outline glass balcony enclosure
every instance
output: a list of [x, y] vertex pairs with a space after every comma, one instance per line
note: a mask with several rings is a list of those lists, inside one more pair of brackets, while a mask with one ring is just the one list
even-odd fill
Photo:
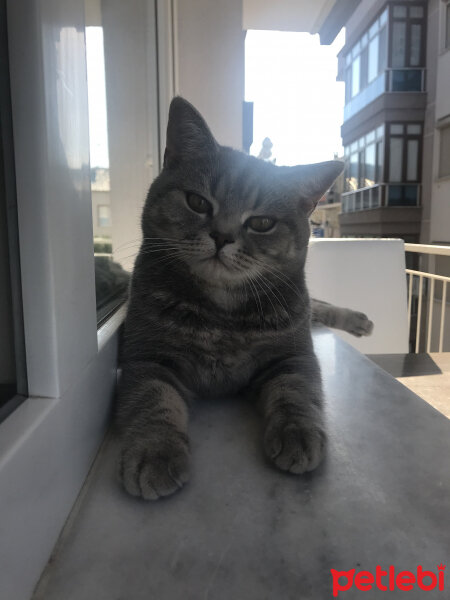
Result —
[[344, 153], [346, 159], [345, 188], [342, 197], [342, 212], [373, 209], [385, 206], [416, 206], [420, 204], [420, 183], [423, 123], [406, 123], [396, 122], [381, 125], [346, 147]]
[[388, 92], [420, 92], [425, 90], [425, 52], [426, 2], [417, 3], [409, 2], [407, 4], [389, 3], [380, 14], [348, 51], [343, 58], [344, 63], [345, 97], [344, 120], [348, 120], [363, 108], [382, 94]]

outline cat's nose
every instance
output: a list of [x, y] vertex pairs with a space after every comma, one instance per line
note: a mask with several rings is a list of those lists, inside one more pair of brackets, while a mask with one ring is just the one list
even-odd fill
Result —
[[214, 231], [209, 234], [211, 238], [215, 240], [217, 250], [219, 250], [224, 246], [227, 244], [231, 244], [235, 241], [232, 235], [228, 233], [223, 233], [215, 231]]

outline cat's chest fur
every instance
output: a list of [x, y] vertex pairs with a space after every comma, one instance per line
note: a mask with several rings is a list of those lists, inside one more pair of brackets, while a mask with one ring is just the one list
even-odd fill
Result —
[[189, 386], [199, 392], [219, 395], [235, 393], [247, 385], [254, 374], [267, 359], [277, 336], [272, 330], [268, 331], [237, 327], [231, 318], [228, 323], [218, 323], [213, 319], [187, 319], [180, 310], [177, 318], [171, 323], [167, 323], [167, 328], [161, 327], [158, 334], [168, 353], [175, 357], [179, 371]]
[[178, 301], [171, 303], [160, 303], [158, 298], [153, 297], [153, 302], [133, 322], [139, 324], [139, 328], [130, 332], [129, 343], [125, 349], [125, 358], [130, 357], [165, 364], [170, 364], [186, 387], [201, 395], [223, 395], [235, 393], [247, 386], [255, 374], [274, 358], [275, 348], [279, 353], [283, 346], [289, 347], [294, 332], [290, 327], [280, 331], [275, 330], [269, 322], [261, 322], [259, 314], [251, 314], [229, 315]]

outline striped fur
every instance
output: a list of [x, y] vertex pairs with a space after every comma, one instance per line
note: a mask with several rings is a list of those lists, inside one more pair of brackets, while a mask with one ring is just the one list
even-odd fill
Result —
[[[311, 308], [303, 273], [309, 235], [308, 215], [343, 167], [337, 162], [297, 167], [278, 167], [217, 144], [199, 113], [180, 97], [171, 103], [164, 169], [150, 188], [142, 218], [143, 242], [135, 264], [122, 353], [123, 372], [115, 421], [123, 443], [118, 473], [127, 492], [150, 500], [173, 493], [187, 481], [189, 475], [188, 404], [199, 397], [228, 396], [245, 391], [254, 395], [261, 408], [265, 422], [264, 444], [267, 456], [281, 469], [299, 474], [316, 468], [323, 455], [325, 442], [320, 371], [313, 349], [310, 331]], [[268, 232], [251, 231], [247, 219], [256, 215], [276, 218], [276, 225]], [[208, 201], [209, 214], [199, 214], [188, 205], [189, 193]], [[210, 234], [222, 234], [227, 241], [221, 248]]]

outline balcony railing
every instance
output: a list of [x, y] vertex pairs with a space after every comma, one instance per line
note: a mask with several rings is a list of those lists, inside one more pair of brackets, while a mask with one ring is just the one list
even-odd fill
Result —
[[[450, 307], [447, 307], [447, 289], [450, 277], [420, 270], [406, 269], [408, 290], [408, 320], [410, 335], [411, 351], [415, 353], [422, 351], [430, 352], [435, 351], [442, 352], [450, 349], [445, 347], [445, 335], [446, 331], [445, 326], [446, 321], [449, 322]], [[433, 265], [436, 256], [450, 256], [450, 246], [425, 245], [405, 243], [405, 252], [416, 253], [430, 255], [432, 264], [430, 268], [434, 270]]]
[[414, 183], [392, 183], [388, 184], [384, 183], [380, 183], [371, 186], [347, 192], [341, 193], [342, 209], [343, 213], [374, 209], [387, 206], [391, 207], [398, 206], [420, 206], [420, 184]]

